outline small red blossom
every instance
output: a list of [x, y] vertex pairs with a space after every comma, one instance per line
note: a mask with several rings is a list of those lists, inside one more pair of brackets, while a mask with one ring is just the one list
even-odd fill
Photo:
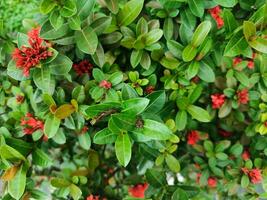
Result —
[[143, 183], [145, 184], [138, 184], [132, 187], [129, 187], [128, 191], [130, 196], [137, 198], [144, 198], [145, 196], [145, 191], [146, 191], [148, 187], [148, 183]]
[[264, 124], [265, 127], [267, 127], [267, 121], [265, 121]]
[[199, 132], [195, 130], [190, 131], [187, 135], [187, 144], [192, 145], [194, 145], [199, 141], [200, 137]]
[[248, 62], [247, 67], [250, 69], [254, 69], [254, 62], [255, 61], [251, 60], [249, 61]]
[[23, 132], [28, 135], [29, 135], [40, 129], [43, 130], [44, 128], [44, 123], [42, 121], [35, 118], [34, 118], [32, 114], [28, 113], [27, 112], [26, 116], [21, 119], [21, 126], [23, 126]]
[[89, 128], [86, 126], [84, 126], [81, 130], [81, 132], [82, 134], [87, 132]]
[[233, 65], [235, 66], [242, 62], [242, 58], [237, 57], [233, 59]]
[[248, 175], [249, 173], [249, 169], [248, 169], [244, 167], [240, 169], [242, 170], [241, 171], [245, 174]]
[[153, 91], [154, 93], [155, 87], [150, 85], [151, 86], [147, 86], [145, 90], [146, 94], [151, 94]]
[[80, 76], [84, 74], [89, 74], [87, 75], [91, 76], [93, 68], [93, 66], [88, 60], [84, 60], [78, 63], [73, 64], [73, 68], [75, 72], [76, 72], [78, 76]]
[[100, 87], [107, 89], [110, 89], [112, 87], [112, 83], [106, 80], [102, 80], [99, 84], [99, 88]]
[[30, 45], [30, 47], [23, 46], [19, 49], [20, 48], [16, 48], [12, 54], [13, 61], [14, 59], [16, 63], [16, 67], [22, 69], [23, 71], [24, 76], [29, 76], [30, 70], [32, 68], [39, 64], [41, 60], [44, 60], [53, 55], [53, 53], [52, 52], [48, 50], [49, 45], [48, 44], [47, 46], [45, 41], [39, 37], [40, 28], [36, 28], [27, 33], [29, 38], [28, 41]]
[[245, 162], [246, 161], [250, 159], [250, 152], [248, 150], [244, 150], [244, 152], [242, 154], [242, 158]]
[[223, 18], [221, 18], [220, 13], [221, 15], [221, 10], [220, 6], [217, 6], [208, 10], [214, 20], [216, 21], [218, 29], [222, 28], [224, 24]]
[[248, 89], [244, 89], [237, 91], [237, 95], [238, 101], [240, 104], [247, 104], [249, 100]]
[[194, 165], [196, 169], [201, 169], [201, 166], [197, 163], [194, 164]]
[[232, 133], [222, 129], [220, 129], [219, 132], [220, 135], [224, 137], [229, 137], [233, 134]]
[[45, 142], [49, 141], [48, 140], [48, 136], [47, 135], [43, 135], [42, 140]]
[[217, 185], [217, 179], [213, 177], [209, 177], [208, 180], [208, 186], [212, 188], [215, 188]]
[[257, 184], [261, 182], [262, 180], [261, 170], [256, 168], [255, 169], [251, 169], [248, 174], [249, 177], [251, 182], [254, 184]]
[[198, 83], [200, 79], [198, 76], [196, 76], [191, 79], [194, 83]]
[[16, 98], [16, 102], [20, 104], [24, 102], [24, 96], [20, 95], [17, 95]]
[[99, 200], [99, 196], [95, 196], [91, 194], [92, 195], [90, 195], [85, 199], [88, 200]]
[[212, 104], [212, 108], [214, 109], [218, 109], [224, 104], [225, 100], [225, 95], [223, 94], [215, 94], [211, 95]]

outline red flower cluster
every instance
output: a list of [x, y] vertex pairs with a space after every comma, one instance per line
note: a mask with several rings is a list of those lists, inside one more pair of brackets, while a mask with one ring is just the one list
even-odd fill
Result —
[[187, 144], [192, 145], [194, 145], [199, 141], [200, 137], [199, 132], [195, 130], [190, 131], [187, 135]]
[[153, 91], [154, 93], [155, 87], [150, 85], [151, 86], [147, 86], [145, 90], [146, 95], [147, 94], [151, 94]]
[[73, 63], [73, 68], [77, 74], [78, 75], [80, 76], [84, 74], [89, 74], [87, 75], [91, 76], [93, 68], [93, 66], [88, 60], [84, 60], [78, 63], [74, 64]]
[[[254, 60], [256, 56], [256, 53], [254, 53], [252, 54], [252, 58], [253, 59], [247, 60], [248, 62], [247, 66], [249, 69], [253, 69], [254, 67]], [[242, 62], [243, 60], [241, 59], [243, 58], [237, 57], [233, 59], [233, 65], [235, 66]]]
[[223, 94], [215, 94], [211, 95], [212, 104], [212, 108], [214, 109], [218, 109], [224, 104], [225, 100], [225, 95]]
[[217, 182], [216, 178], [212, 177], [209, 177], [208, 179], [208, 183], [207, 181], [209, 187], [214, 188], [217, 186]]
[[24, 96], [21, 95], [17, 95], [16, 97], [16, 101], [19, 105], [20, 104], [24, 102]]
[[250, 159], [250, 152], [248, 150], [244, 150], [244, 152], [242, 154], [242, 158], [245, 162], [246, 161]]
[[262, 180], [261, 170], [256, 168], [254, 169], [250, 169], [250, 170], [246, 168], [243, 168], [241, 169], [243, 173], [249, 176], [250, 180], [253, 184], [257, 184], [261, 182]]
[[102, 80], [99, 84], [99, 88], [100, 87], [107, 89], [110, 89], [112, 87], [112, 83], [106, 80]]
[[[100, 197], [99, 196], [95, 196], [91, 194], [92, 195], [90, 195], [85, 199], [88, 200], [100, 200]], [[105, 198], [101, 199], [104, 200], [108, 200]]]
[[218, 29], [220, 29], [224, 24], [224, 22], [220, 15], [221, 14], [221, 10], [220, 6], [217, 6], [213, 8], [208, 10], [212, 17], [213, 17], [217, 24]]
[[28, 40], [30, 47], [28, 47], [22, 46], [21, 49], [17, 48], [13, 51], [12, 58], [16, 61], [16, 65], [18, 69], [19, 68], [23, 70], [24, 77], [25, 76], [29, 76], [30, 70], [32, 68], [39, 64], [41, 60], [44, 60], [53, 55], [51, 51], [48, 51], [48, 49], [49, 45], [42, 39], [39, 36], [40, 29], [36, 27], [36, 29], [31, 30], [28, 34], [29, 39]]
[[247, 104], [249, 100], [248, 89], [244, 89], [237, 91], [237, 98], [239, 103], [242, 104]]
[[129, 187], [128, 191], [130, 196], [137, 198], [144, 198], [145, 196], [145, 191], [147, 190], [148, 186], [148, 184], [146, 183], [142, 184], [138, 184], [132, 187]]
[[40, 129], [43, 130], [44, 128], [44, 124], [41, 120], [37, 120], [36, 117], [35, 119], [31, 113], [27, 113], [26, 116], [21, 119], [21, 126], [25, 127], [23, 128], [23, 132], [28, 135], [30, 135], [34, 133], [36, 131]]

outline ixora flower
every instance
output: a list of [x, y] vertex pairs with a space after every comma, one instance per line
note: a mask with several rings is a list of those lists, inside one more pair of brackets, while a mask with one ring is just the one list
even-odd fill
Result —
[[244, 150], [244, 152], [242, 154], [242, 158], [245, 162], [246, 161], [250, 159], [250, 152], [248, 150]]
[[16, 67], [23, 70], [24, 77], [25, 76], [29, 76], [30, 72], [30, 69], [38, 65], [38, 63], [39, 65], [41, 60], [46, 60], [47, 58], [52, 56], [53, 54], [52, 52], [48, 50], [49, 46], [49, 44], [39, 37], [40, 28], [35, 28], [28, 32], [28, 42], [30, 46], [30, 47], [23, 46], [19, 49], [20, 48], [16, 48], [13, 53], [12, 56], [16, 63]]
[[147, 189], [149, 185], [146, 183], [142, 184], [138, 184], [132, 187], [129, 187], [128, 191], [131, 196], [137, 198], [144, 198], [145, 196], [145, 192]]
[[217, 6], [213, 8], [208, 10], [211, 15], [216, 22], [217, 24], [218, 29], [222, 28], [224, 24], [224, 22], [220, 15], [221, 14], [221, 10], [220, 6]]
[[89, 74], [87, 75], [91, 76], [93, 68], [93, 66], [88, 60], [84, 60], [78, 63], [73, 64], [73, 68], [75, 72], [76, 72], [78, 76], [80, 76], [84, 74]]
[[249, 100], [248, 89], [244, 89], [237, 91], [237, 95], [238, 103], [243, 104], [247, 104]]
[[261, 170], [257, 168], [252, 169], [242, 168], [241, 167], [241, 171], [245, 174], [250, 178], [251, 183], [256, 184], [261, 183], [262, 179]]
[[110, 89], [112, 87], [112, 83], [106, 80], [102, 80], [99, 84], [99, 88], [100, 87], [107, 89]]
[[147, 94], [151, 94], [155, 89], [155, 87], [151, 85], [147, 86], [145, 89], [145, 93]]
[[212, 104], [212, 108], [214, 109], [218, 109], [224, 104], [225, 100], [225, 95], [223, 94], [215, 94], [211, 95]]
[[26, 135], [30, 135], [32, 134], [36, 131], [40, 129], [41, 130], [45, 129], [44, 128], [44, 123], [42, 121], [35, 118], [34, 117], [31, 113], [27, 113], [26, 116], [21, 119], [21, 123], [19, 124], [23, 127], [23, 131]]
[[190, 131], [187, 135], [187, 144], [191, 145], [195, 145], [200, 139], [200, 136], [198, 131], [194, 130]]
[[207, 182], [209, 187], [214, 188], [217, 186], [217, 179], [213, 177], [209, 177]]

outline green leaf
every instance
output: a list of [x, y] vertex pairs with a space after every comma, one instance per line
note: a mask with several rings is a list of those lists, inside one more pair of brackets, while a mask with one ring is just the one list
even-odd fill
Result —
[[145, 34], [145, 45], [148, 46], [149, 46], [157, 42], [158, 41], [159, 41], [163, 34], [163, 31], [160, 29], [154, 29]]
[[75, 32], [75, 40], [79, 49], [83, 52], [87, 54], [94, 54], [96, 51], [98, 43], [98, 39], [96, 34], [93, 29], [89, 26], [86, 27], [81, 30]]
[[45, 136], [46, 134], [48, 138], [52, 138], [57, 132], [59, 128], [60, 124], [60, 121], [62, 121], [53, 115], [51, 113], [46, 120], [44, 126], [44, 130]]
[[165, 159], [166, 163], [170, 170], [176, 173], [178, 173], [180, 170], [180, 164], [178, 160], [172, 155], [171, 154], [167, 154]]
[[8, 181], [8, 192], [12, 197], [16, 199], [20, 199], [22, 196], [25, 190], [26, 184], [26, 175], [28, 168], [26, 165], [27, 164], [21, 164], [21, 165], [15, 176], [12, 180]]
[[71, 70], [73, 62], [72, 64], [72, 61], [66, 56], [61, 54], [57, 54], [59, 55], [50, 63], [49, 62], [49, 66], [51, 74], [58, 75], [65, 75]]
[[179, 188], [177, 188], [173, 194], [171, 198], [171, 200], [188, 200], [189, 198], [187, 194], [183, 189]]
[[167, 39], [165, 40], [170, 40], [172, 38], [174, 31], [174, 24], [172, 18], [168, 17], [170, 18], [165, 18], [164, 25], [163, 24], [163, 29], [164, 37]]
[[91, 139], [89, 134], [88, 133], [87, 131], [86, 133], [82, 133], [78, 135], [78, 140], [81, 147], [86, 150], [89, 150], [91, 146]]
[[59, 14], [58, 10], [54, 10], [50, 15], [49, 20], [54, 29], [56, 29], [56, 30], [60, 28], [64, 23], [64, 18]]
[[185, 129], [187, 122], [187, 112], [184, 110], [180, 110], [176, 115], [175, 121], [177, 129], [180, 131]]
[[59, 188], [63, 188], [67, 187], [71, 185], [71, 181], [70, 183], [68, 180], [61, 178], [53, 178], [51, 181], [51, 185], [54, 187]]
[[80, 16], [74, 15], [76, 16], [71, 17], [68, 19], [69, 27], [73, 30], [81, 30], [81, 21], [79, 17]]
[[22, 70], [16, 67], [16, 64], [14, 60], [12, 60], [8, 63], [7, 70], [7, 75], [16, 80], [20, 81], [27, 80], [27, 77], [25, 77]]
[[197, 47], [201, 45], [202, 44], [209, 33], [211, 29], [211, 25], [212, 26], [210, 21], [204, 21], [200, 24], [199, 24], [195, 31], [193, 35], [191, 44], [195, 47]]
[[188, 0], [188, 4], [191, 11], [194, 15], [198, 17], [202, 17], [204, 13], [204, 3], [203, 1], [193, 0]]
[[242, 71], [235, 71], [234, 74], [238, 81], [244, 85], [244, 86], [249, 87], [250, 83], [250, 81], [246, 74]]
[[149, 99], [145, 98], [133, 98], [135, 99], [130, 99], [123, 102], [122, 105], [123, 108], [121, 112], [134, 115], [137, 115], [143, 112], [149, 103]]
[[112, 18], [108, 16], [105, 16], [98, 18], [89, 25], [93, 28], [93, 29], [96, 34], [99, 35], [103, 33], [110, 25], [112, 21]]
[[86, 112], [87, 116], [90, 118], [94, 117], [103, 112], [113, 109], [118, 109], [122, 106], [121, 105], [120, 103], [112, 102], [107, 102], [105, 103], [98, 104], [96, 105], [92, 105], [87, 108], [85, 112]]
[[145, 112], [150, 113], [156, 113], [160, 111], [164, 106], [166, 101], [166, 95], [165, 91], [161, 90], [160, 91], [156, 91], [146, 96], [147, 99], [149, 99], [149, 103], [145, 110]]
[[0, 157], [4, 159], [13, 161], [22, 160], [26, 160], [26, 159], [20, 152], [13, 148], [5, 144], [1, 146], [0, 147]]
[[215, 152], [221, 152], [228, 148], [231, 144], [232, 143], [228, 140], [222, 140], [217, 144], [216, 144], [215, 148]]
[[160, 64], [166, 68], [169, 69], [173, 70], [174, 69], [179, 68], [177, 67], [181, 64], [180, 63], [176, 58], [172, 57], [168, 57], [164, 56], [160, 61]]
[[124, 84], [124, 86], [122, 88], [122, 96], [123, 100], [125, 100], [138, 97], [138, 95], [134, 89], [129, 85], [128, 84]]
[[173, 135], [171, 130], [164, 124], [153, 120], [147, 119], [145, 119], [143, 129], [141, 129], [143, 134], [148, 137], [152, 140], [166, 140], [170, 139]]
[[197, 50], [192, 44], [188, 44], [184, 49], [182, 53], [182, 57], [185, 62], [189, 62], [193, 60], [197, 54]]
[[96, 51], [94, 55], [92, 55], [93, 61], [97, 64], [95, 65], [99, 66], [101, 69], [105, 63], [105, 57], [104, 50], [101, 44], [102, 43], [98, 43], [98, 45]]
[[40, 5], [40, 10], [42, 14], [47, 14], [51, 12], [57, 4], [57, 2], [53, 0], [42, 0], [41, 4]]
[[72, 184], [68, 187], [70, 187], [70, 193], [71, 197], [75, 200], [79, 200], [82, 195], [82, 193], [81, 189], [77, 186], [73, 184]]
[[143, 52], [142, 57], [140, 63], [140, 64], [144, 69], [148, 70], [151, 65], [151, 61], [150, 56], [147, 52]]
[[203, 89], [204, 88], [200, 85], [197, 85], [193, 91], [189, 94], [188, 98], [190, 103], [192, 104], [196, 102], [198, 100], [202, 93]]
[[[148, 24], [146, 20], [146, 18], [145, 20], [142, 16], [138, 21], [137, 25], [136, 26], [136, 35], [139, 35], [137, 36], [144, 34], [146, 34], [148, 31]], [[128, 35], [134, 37], [134, 33], [132, 36], [132, 33], [127, 30], [127, 32], [125, 33], [130, 34]]]
[[243, 150], [243, 146], [241, 144], [237, 143], [235, 144], [232, 146], [231, 145], [230, 152], [230, 153], [236, 157], [240, 156], [242, 154]]
[[40, 89], [45, 93], [51, 94], [51, 96], [54, 92], [55, 88], [55, 81], [54, 77], [51, 76], [49, 67], [45, 66], [45, 67], [35, 69], [33, 73], [33, 80], [36, 86]]
[[134, 129], [134, 127], [136, 120], [136, 116], [128, 113], [121, 113], [117, 114], [113, 114], [111, 118], [116, 126], [121, 130], [124, 131], [130, 131]]
[[117, 138], [115, 144], [115, 150], [117, 158], [119, 161], [119, 163], [125, 167], [127, 166], [131, 159], [131, 153], [132, 155], [131, 148], [132, 145], [128, 134], [120, 134]]
[[149, 184], [151, 184], [153, 187], [158, 188], [164, 187], [166, 184], [167, 186], [166, 175], [163, 171], [159, 171], [158, 169], [153, 169], [153, 168], [151, 169], [147, 169], [146, 173], [145, 174], [147, 180]]
[[200, 107], [192, 105], [189, 105], [187, 108], [188, 113], [193, 117], [191, 118], [193, 118], [201, 122], [210, 122], [211, 118], [211, 117], [207, 111]]
[[226, 101], [223, 105], [219, 110], [218, 115], [219, 118], [223, 118], [227, 116], [231, 113], [232, 107], [232, 102], [230, 101]]
[[78, 103], [82, 103], [85, 99], [86, 98], [84, 86], [83, 85], [79, 85], [75, 87], [72, 92], [72, 99], [76, 99]]
[[140, 62], [143, 54], [143, 51], [141, 50], [133, 50], [131, 54], [130, 61], [131, 64], [134, 69]]
[[108, 82], [109, 80], [112, 84], [112, 86], [116, 86], [117, 85], [123, 81], [123, 73], [119, 71], [118, 72], [114, 72], [113, 75], [112, 73], [108, 79]]
[[216, 153], [216, 158], [218, 158], [220, 160], [227, 160], [228, 159], [228, 155], [224, 153], [220, 152], [218, 153]]
[[29, 38], [27, 37], [29, 36], [23, 33], [20, 33], [20, 31], [17, 35], [17, 45], [19, 49], [23, 46], [25, 46], [29, 47], [30, 46], [28, 40]]
[[204, 143], [204, 149], [209, 152], [213, 152], [214, 147], [213, 143], [209, 140], [205, 140]]
[[198, 74], [200, 66], [199, 62], [194, 61], [196, 62], [191, 62], [188, 69], [187, 70], [187, 77], [189, 80], [196, 76]]
[[33, 162], [33, 164], [35, 164], [42, 167], [48, 167], [51, 163], [52, 165], [52, 161], [50, 157], [42, 150], [38, 148], [36, 148], [33, 152], [32, 156]]
[[108, 128], [105, 128], [95, 134], [93, 141], [96, 144], [110, 144], [115, 142], [117, 138], [118, 134], [115, 133], [110, 131]]
[[237, 0], [214, 0], [216, 3], [224, 7], [233, 7], [237, 4]]
[[118, 0], [104, 0], [106, 4], [106, 5], [109, 10], [110, 11], [114, 14], [117, 14], [119, 10], [119, 4]]
[[99, 166], [100, 162], [99, 156], [98, 152], [97, 152], [93, 150], [89, 150], [88, 161], [88, 169], [92, 170], [93, 171]]
[[244, 21], [243, 24], [243, 32], [247, 41], [251, 41], [252, 40], [251, 38], [256, 36], [256, 27], [254, 23], [249, 21]]
[[78, 12], [77, 13], [79, 17], [80, 15], [81, 20], [83, 20], [88, 17], [91, 13], [91, 12], [94, 7], [96, 0], [81, 0], [77, 1], [77, 8]]
[[63, 5], [60, 10], [60, 12], [61, 16], [66, 17], [70, 17], [76, 14], [77, 12], [76, 1], [72, 0], [64, 0], [64, 4], [61, 5]]
[[250, 181], [249, 180], [248, 176], [244, 174], [241, 179], [241, 187], [243, 188], [247, 188], [248, 186]]
[[68, 23], [66, 23], [61, 26], [57, 29], [58, 30], [54, 29], [49, 20], [45, 22], [44, 25], [42, 25], [40, 32], [40, 36], [42, 39], [51, 40], [60, 38], [67, 34], [69, 30]]
[[267, 54], [267, 39], [262, 38], [258, 37], [256, 39], [248, 42], [251, 47], [260, 52], [263, 53]]
[[234, 31], [238, 26], [238, 24], [234, 16], [230, 10], [226, 9], [224, 9], [223, 14], [224, 23], [224, 27], [227, 33], [232, 34]]
[[138, 16], [142, 10], [144, 2], [144, 0], [131, 0], [127, 2], [119, 12], [117, 16], [117, 21], [119, 26], [126, 26], [132, 23]]
[[200, 62], [200, 67], [198, 75], [200, 79], [206, 82], [211, 83], [209, 82], [214, 82], [215, 80], [215, 74], [213, 70], [210, 66], [203, 62]]
[[248, 45], [244, 37], [243, 38], [243, 33], [240, 31], [233, 36], [232, 36], [230, 40], [227, 44], [224, 51], [224, 56], [234, 57], [235, 56], [239, 55], [241, 51], [245, 49], [249, 46]]

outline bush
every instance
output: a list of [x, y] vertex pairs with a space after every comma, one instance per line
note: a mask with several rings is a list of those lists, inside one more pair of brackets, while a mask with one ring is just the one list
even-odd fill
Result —
[[43, 16], [32, 21], [28, 19], [15, 39], [6, 36], [6, 31], [2, 31], [1, 37], [0, 114], [0, 170], [3, 187], [2, 199], [85, 199], [89, 200], [120, 199], [128, 200], [143, 199], [181, 200], [190, 199], [265, 199], [267, 195], [266, 188], [266, 167], [267, 143], [265, 135], [267, 131], [267, 81], [266, 77], [267, 51], [266, 27], [267, 23], [267, 3], [263, 0], [252, 1], [242, 0], [207, 0], [203, 1], [189, 0], [98, 0], [42, 0], [40, 4], [40, 12]]

